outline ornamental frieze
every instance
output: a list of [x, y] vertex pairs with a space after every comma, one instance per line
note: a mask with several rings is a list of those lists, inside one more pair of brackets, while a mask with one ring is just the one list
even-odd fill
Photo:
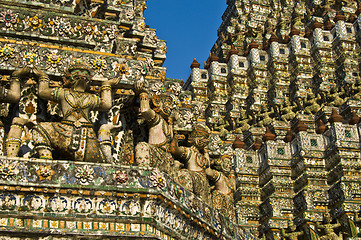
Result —
[[[90, 49], [108, 52], [112, 52], [113, 44], [118, 36], [122, 36], [126, 30], [118, 23], [93, 19], [88, 19], [75, 16], [65, 15], [54, 13], [34, 11], [25, 10], [21, 10], [7, 6], [7, 7], [0, 8], [0, 31], [7, 34], [12, 33], [21, 38], [40, 39], [44, 41], [55, 41], [58, 43], [65, 43], [77, 46], [85, 46]], [[127, 27], [130, 27], [128, 23]]]
[[22, 42], [0, 39], [0, 69], [5, 70], [12, 70], [18, 67], [31, 66], [38, 66], [51, 75], [56, 76], [60, 76], [64, 74], [62, 71], [67, 68], [76, 59], [84, 59], [84, 62], [92, 68], [94, 80], [102, 80], [122, 76], [121, 83], [130, 85], [135, 79], [138, 79], [150, 73], [150, 72], [153, 67], [153, 60], [149, 58], [145, 60], [136, 60], [120, 58], [120, 56], [113, 54], [108, 54], [100, 52], [89, 52], [76, 49], [66, 49], [56, 46], [50, 46], [42, 44], [36, 44], [32, 45]]

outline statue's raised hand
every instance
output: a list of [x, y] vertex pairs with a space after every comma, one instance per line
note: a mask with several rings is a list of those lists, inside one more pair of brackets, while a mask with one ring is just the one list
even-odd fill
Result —
[[21, 78], [23, 78], [30, 74], [31, 70], [27, 65], [26, 67], [24, 67], [20, 69], [16, 70], [12, 73], [12, 77]]
[[143, 92], [148, 92], [146, 88], [148, 84], [143, 78], [141, 79], [139, 79], [134, 82], [134, 90], [136, 94], [139, 94]]
[[44, 72], [39, 68], [35, 66], [33, 68], [33, 72], [37, 78], [43, 77], [47, 77], [47, 74]]
[[102, 85], [105, 86], [112, 86], [116, 85], [120, 82], [120, 78], [114, 78], [103, 82]]
[[205, 172], [206, 176], [211, 177], [209, 178], [216, 179], [217, 177], [217, 171], [216, 171], [209, 167], [208, 166], [205, 170]]

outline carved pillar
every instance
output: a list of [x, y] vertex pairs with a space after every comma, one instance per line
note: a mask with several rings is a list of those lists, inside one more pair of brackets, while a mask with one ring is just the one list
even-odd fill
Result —
[[[325, 169], [324, 151], [325, 149], [325, 140], [321, 132], [317, 131], [315, 133], [315, 125], [312, 116], [304, 115], [299, 118], [299, 119], [293, 123], [293, 131], [295, 136], [291, 143], [292, 155], [292, 161], [291, 165], [292, 169], [292, 179], [294, 179], [294, 188], [295, 196], [293, 199], [295, 215], [294, 220], [295, 224], [304, 230], [308, 239], [311, 239], [309, 227], [313, 225], [314, 222], [323, 220], [323, 214], [327, 212], [328, 196], [327, 192], [328, 188], [327, 183], [327, 173]], [[324, 126], [322, 122], [319, 127]], [[324, 132], [326, 127], [322, 128]]]
[[330, 128], [323, 134], [326, 138], [326, 147], [325, 158], [326, 168], [328, 172], [329, 196], [329, 207], [333, 218], [339, 219], [343, 230], [349, 237], [355, 237], [352, 223], [350, 225], [349, 217], [352, 213], [358, 211], [360, 206], [359, 195], [361, 189], [361, 185], [357, 172], [359, 168], [360, 156], [359, 143], [360, 139], [359, 134], [359, 126], [343, 123], [343, 117], [339, 115], [336, 109], [335, 108], [329, 118]]
[[[259, 166], [259, 160], [257, 152], [253, 150], [247, 150], [243, 149], [244, 143], [239, 139], [233, 143], [235, 149], [234, 154], [236, 167], [236, 171], [237, 187], [235, 195], [236, 195], [236, 199], [235, 199], [238, 222], [239, 225], [245, 228], [249, 229], [257, 236], [256, 232], [257, 232], [259, 224], [259, 209], [258, 207], [261, 202], [260, 195], [258, 170]], [[241, 143], [240, 146], [235, 146], [237, 142], [237, 144]]]
[[288, 225], [288, 221], [292, 219], [293, 211], [293, 206], [292, 201], [293, 195], [293, 182], [291, 178], [291, 151], [289, 143], [286, 143], [282, 140], [278, 140], [274, 134], [268, 129], [267, 130], [263, 138], [265, 142], [259, 151], [260, 163], [259, 174], [260, 178], [261, 198], [262, 203], [260, 206], [260, 225], [260, 234], [266, 234], [267, 239], [280, 238], [280, 229], [286, 229]]

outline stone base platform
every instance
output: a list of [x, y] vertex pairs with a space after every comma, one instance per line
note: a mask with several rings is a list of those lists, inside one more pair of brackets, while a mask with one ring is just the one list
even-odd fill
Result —
[[245, 232], [227, 219], [216, 210], [205, 204], [197, 197], [177, 183], [165, 174], [155, 169], [103, 164], [51, 160], [14, 158], [10, 159], [2, 157], [0, 161], [0, 239], [42, 239], [66, 240], [75, 239], [163, 239], [167, 240], [180, 239], [247, 239]]

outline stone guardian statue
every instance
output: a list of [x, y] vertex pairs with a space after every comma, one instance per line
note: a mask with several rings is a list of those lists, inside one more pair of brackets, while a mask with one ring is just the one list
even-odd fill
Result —
[[[135, 92], [139, 95], [140, 109], [140, 113], [145, 120], [148, 127], [148, 131], [149, 137], [148, 142], [141, 142], [136, 145], [135, 150], [135, 161], [138, 166], [149, 167], [154, 167], [172, 176], [175, 167], [174, 160], [168, 149], [169, 144], [173, 136], [173, 132], [172, 125], [167, 121], [173, 109], [174, 101], [171, 95], [166, 94], [156, 95], [150, 101], [150, 97], [145, 87], [145, 81], [142, 79], [135, 82], [134, 87]], [[152, 102], [153, 108], [150, 107]]]
[[39, 98], [53, 101], [59, 104], [64, 116], [62, 122], [44, 122], [37, 124], [33, 132], [33, 137], [35, 148], [38, 153], [40, 158], [48, 159], [52, 159], [52, 149], [57, 150], [67, 157], [72, 160], [90, 162], [103, 162], [104, 160], [100, 148], [90, 117], [90, 110], [107, 111], [112, 107], [111, 87], [119, 82], [119, 79], [112, 79], [103, 82], [101, 88], [101, 96], [87, 92], [91, 81], [91, 73], [90, 68], [80, 61], [76, 61], [68, 70], [64, 79], [64, 87], [57, 87], [53, 88], [49, 87], [49, 77], [36, 66], [33, 70], [39, 81]]
[[210, 166], [210, 159], [208, 154], [206, 148], [209, 142], [210, 131], [208, 127], [201, 124], [197, 123], [193, 125], [193, 130], [190, 134], [188, 138], [188, 144], [191, 146], [189, 147], [178, 146], [178, 139], [174, 138], [171, 144], [170, 150], [175, 158], [185, 165], [187, 169], [182, 169], [179, 171], [177, 171], [176, 179], [178, 179], [178, 182], [198, 196], [207, 204], [211, 204], [210, 186], [208, 182], [205, 170]]

